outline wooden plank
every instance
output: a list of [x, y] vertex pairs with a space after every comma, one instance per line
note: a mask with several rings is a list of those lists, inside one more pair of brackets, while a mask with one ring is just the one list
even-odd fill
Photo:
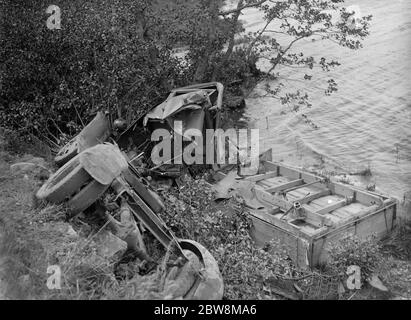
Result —
[[327, 262], [329, 253], [328, 252], [329, 246], [337, 242], [343, 238], [348, 234], [355, 234], [355, 227], [351, 225], [345, 229], [344, 232], [339, 232], [327, 233], [313, 240], [310, 261], [310, 267], [314, 267], [320, 264], [324, 264]]
[[305, 172], [301, 170], [287, 167], [281, 164], [276, 164], [271, 161], [262, 161], [264, 166], [267, 171], [276, 171], [278, 168], [279, 172], [280, 170], [289, 172], [292, 176], [296, 176], [299, 178], [301, 177], [305, 182], [310, 183], [315, 181], [322, 180], [322, 178], [321, 177], [311, 173]]
[[296, 235], [294, 231], [291, 232], [286, 230], [282, 227], [279, 227], [252, 216], [253, 226], [251, 230], [251, 235], [256, 244], [260, 247], [273, 240], [279, 241], [285, 248], [289, 256], [297, 266], [303, 268], [307, 267], [306, 261], [308, 256], [309, 261], [309, 250], [311, 242], [310, 237], [304, 237], [307, 235], [301, 234], [301, 236]]
[[352, 201], [352, 197], [351, 199], [346, 199], [339, 201], [338, 201], [315, 212], [316, 214], [323, 215], [340, 208], [343, 207]]
[[277, 176], [277, 172], [267, 172], [269, 173], [262, 174], [251, 176], [244, 178], [244, 180], [255, 182], [266, 179], [270, 178], [275, 177]]
[[257, 184], [265, 188], [265, 189], [268, 188], [273, 187], [275, 184], [268, 182], [268, 180], [261, 180], [257, 182]]
[[294, 234], [298, 235], [299, 231], [299, 227], [288, 223], [262, 210], [250, 210], [249, 213], [250, 216], [261, 220], [271, 224]]
[[301, 185], [305, 182], [301, 179], [297, 179], [289, 182], [278, 185], [273, 187], [267, 188], [264, 190], [270, 193], [272, 193], [284, 190]]
[[263, 203], [267, 203], [274, 206], [277, 206], [284, 210], [288, 210], [292, 205], [292, 204], [285, 200], [275, 196], [273, 194], [266, 192], [263, 188], [259, 186], [255, 186], [254, 189], [256, 196], [257, 200], [258, 200]]
[[272, 184], [273, 185], [277, 185], [289, 182], [290, 181], [292, 181], [289, 178], [281, 176], [275, 176], [277, 177], [269, 178], [261, 181]]
[[311, 202], [310, 201], [310, 206], [313, 206], [317, 209], [313, 211], [315, 211], [319, 210], [331, 204], [341, 200], [344, 200], [345, 198], [335, 195], [331, 195], [323, 197], [316, 199]]
[[281, 176], [285, 176], [294, 179], [300, 179], [301, 177], [301, 173], [298, 171], [294, 169], [289, 168], [281, 166], [279, 168], [279, 173]]
[[358, 236], [364, 238], [371, 235], [376, 236], [378, 240], [383, 237], [389, 233], [393, 228], [395, 224], [395, 219], [394, 212], [395, 208], [393, 206], [384, 209], [377, 213], [373, 215], [373, 214], [367, 216], [363, 219], [360, 220], [356, 227], [356, 232]]
[[[316, 181], [314, 182], [306, 183], [302, 186], [297, 186], [299, 185], [291, 187], [288, 189], [284, 190], [284, 192], [290, 192], [303, 187], [306, 188], [313, 185], [316, 185], [322, 182], [320, 181]], [[303, 182], [305, 182], [304, 179]]]
[[314, 236], [318, 236], [319, 234], [327, 231], [328, 229], [329, 231], [329, 227], [325, 226], [319, 228], [311, 226], [311, 225], [308, 224], [306, 225], [301, 226], [300, 231], [302, 233], [306, 234], [307, 236], [307, 238], [313, 238]]
[[303, 204], [311, 202], [312, 200], [320, 198], [331, 194], [331, 191], [327, 189], [325, 190], [323, 190], [316, 193], [312, 194], [300, 199], [298, 199], [298, 202], [300, 202], [300, 204]]
[[375, 235], [380, 239], [386, 235], [392, 229], [395, 224], [395, 215], [396, 205], [395, 204], [389, 204], [383, 208], [373, 212], [377, 206], [366, 208], [370, 212], [368, 215], [361, 217], [353, 217], [351, 221], [343, 221], [342, 225], [338, 226], [328, 232], [317, 237], [313, 241], [313, 246], [311, 256], [311, 266], [315, 266], [321, 263], [325, 263], [328, 258], [327, 248], [331, 243], [335, 243], [348, 234], [355, 234], [361, 238], [365, 238], [371, 235]]
[[362, 203], [368, 206], [375, 204], [380, 204], [381, 206], [384, 199], [384, 197], [376, 195], [377, 194], [371, 194], [365, 191], [360, 190], [356, 188], [353, 188], [349, 186], [334, 182], [329, 185], [330, 189], [334, 191], [334, 193], [341, 195], [345, 197], [354, 197], [355, 201], [361, 202]]
[[336, 217], [338, 217], [339, 221], [338, 223], [342, 222], [340, 221], [342, 220], [346, 221], [348, 219], [353, 216], [353, 215], [346, 212], [346, 209], [345, 211], [344, 208], [342, 210], [338, 210], [338, 209], [332, 212], [332, 215]]
[[334, 224], [333, 223], [329, 218], [311, 211], [303, 207], [303, 208], [305, 212], [306, 218], [305, 220], [306, 222], [318, 227], [327, 226], [331, 226]]
[[333, 214], [340, 213], [341, 213], [344, 215], [352, 216], [356, 215], [361, 211], [367, 208], [367, 206], [361, 203], [357, 202], [353, 202], [341, 208], [334, 211]]
[[312, 194], [311, 190], [308, 190], [304, 188], [300, 188], [295, 190], [294, 190], [287, 193], [286, 194], [288, 200], [291, 201], [296, 201], [301, 198], [307, 196], [308, 193], [310, 193]]
[[276, 164], [270, 161], [262, 161], [264, 167], [267, 173], [268, 172], [273, 171], [279, 173], [279, 166]]
[[317, 181], [322, 180], [322, 178], [318, 176], [308, 173], [304, 172], [301, 172], [301, 178], [307, 183], [309, 183]]
[[366, 191], [356, 190], [355, 191], [355, 198], [357, 201], [366, 205], [369, 206], [376, 204], [380, 206], [384, 205], [383, 204], [383, 198], [372, 194], [367, 193]]
[[256, 242], [257, 246], [264, 246], [268, 242], [274, 239], [279, 241], [288, 247], [293, 246], [293, 242], [288, 241], [290, 237], [295, 237], [288, 231], [282, 228], [273, 225], [258, 218], [251, 216], [253, 224], [251, 231], [251, 235], [254, 241]]
[[351, 198], [354, 197], [355, 194], [354, 190], [351, 189], [344, 185], [337, 183], [333, 183], [335, 182], [331, 183], [330, 183], [328, 187], [334, 194], [339, 195], [343, 197], [347, 197]]
[[226, 176], [226, 174], [222, 173], [224, 172], [218, 171], [214, 173], [213, 176], [213, 177], [215, 181], [219, 181], [225, 178]]

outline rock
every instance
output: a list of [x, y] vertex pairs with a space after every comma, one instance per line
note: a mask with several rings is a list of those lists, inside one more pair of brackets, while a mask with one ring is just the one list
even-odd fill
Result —
[[73, 229], [71, 225], [69, 225], [67, 229], [66, 233], [69, 237], [73, 237], [73, 238], [78, 236], [77, 232]]
[[371, 279], [368, 280], [368, 282], [372, 287], [384, 292], [388, 292], [388, 288], [384, 285], [377, 275], [372, 275]]
[[38, 157], [33, 157], [28, 159], [21, 162], [15, 163], [10, 166], [10, 170], [13, 175], [18, 176], [20, 175], [27, 179], [26, 177], [30, 175], [40, 178], [45, 179], [49, 177], [50, 171], [48, 170], [46, 161], [42, 158]]
[[123, 255], [127, 248], [127, 243], [123, 241], [119, 238], [115, 236], [109, 231], [103, 230], [99, 234], [95, 236], [94, 241], [96, 245], [97, 249], [97, 254], [103, 258], [113, 261], [113, 260], [117, 260]]

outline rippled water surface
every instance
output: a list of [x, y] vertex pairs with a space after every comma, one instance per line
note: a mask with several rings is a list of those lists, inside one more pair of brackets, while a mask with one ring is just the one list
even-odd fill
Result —
[[[305, 113], [320, 128], [315, 130], [305, 122], [302, 116], [294, 113], [280, 114], [284, 108], [276, 99], [256, 97], [259, 92], [258, 86], [247, 102], [246, 116], [250, 127], [260, 128], [260, 151], [273, 147], [275, 160], [283, 160], [296, 165], [309, 166], [322, 161], [327, 165], [344, 170], [355, 170], [370, 165], [373, 175], [369, 181], [376, 184], [377, 190], [401, 198], [405, 191], [411, 190], [411, 1], [361, 0], [363, 1], [348, 1], [348, 5], [359, 5], [362, 15], [373, 14], [371, 34], [364, 42], [364, 48], [357, 51], [348, 50], [331, 43], [310, 42], [299, 45], [299, 49], [318, 57], [335, 57], [342, 63], [332, 74], [339, 86], [338, 92], [327, 98], [323, 93], [324, 82], [327, 78], [319, 72], [313, 82], [301, 81], [302, 75], [293, 70], [282, 70], [288, 79], [286, 83], [288, 89], [304, 88], [310, 92], [314, 106]], [[243, 17], [247, 30], [257, 30], [261, 25], [261, 15], [255, 10], [249, 10]]]

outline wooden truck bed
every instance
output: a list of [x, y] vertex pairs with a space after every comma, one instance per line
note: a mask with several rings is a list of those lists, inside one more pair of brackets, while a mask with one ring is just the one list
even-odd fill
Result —
[[359, 189], [348, 185], [327, 181], [321, 177], [269, 161], [263, 161], [258, 175], [243, 178], [254, 183], [253, 190], [255, 197], [261, 205], [261, 209], [250, 209], [249, 212], [253, 222], [252, 236], [258, 245], [262, 245], [274, 239], [278, 241], [284, 245], [293, 261], [300, 267], [311, 267], [327, 262], [327, 248], [330, 243], [337, 241], [348, 234], [354, 234], [363, 238], [374, 235], [379, 239], [389, 233], [395, 227], [397, 204], [396, 200], [386, 196]]

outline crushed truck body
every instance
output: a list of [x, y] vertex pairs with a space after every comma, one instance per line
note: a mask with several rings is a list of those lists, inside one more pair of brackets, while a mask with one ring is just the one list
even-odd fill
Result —
[[[142, 182], [137, 171], [130, 162], [126, 155], [116, 145], [105, 143], [88, 148], [81, 152], [66, 163], [46, 181], [36, 194], [37, 198], [56, 204], [66, 203], [69, 211], [69, 217], [73, 217], [85, 212], [89, 214], [97, 214], [99, 208], [103, 207], [102, 214], [115, 235], [127, 243], [129, 251], [133, 251], [139, 259], [154, 262], [147, 254], [142, 237], [143, 230], [147, 230], [169, 251], [178, 256], [167, 276], [173, 285], [164, 288], [165, 295], [172, 299], [221, 299], [223, 295], [223, 281], [217, 263], [211, 254], [201, 244], [189, 239], [178, 239], [158, 215], [165, 208], [159, 197]], [[108, 214], [104, 208], [106, 204], [119, 209], [121, 220], [116, 220], [113, 215]], [[181, 292], [182, 287], [187, 287], [185, 291]], [[186, 285], [178, 286], [180, 282]], [[102, 201], [103, 198], [111, 200]], [[182, 270], [179, 272], [172, 268]], [[187, 273], [182, 271], [192, 270]]]
[[[61, 166], [86, 149], [107, 141], [113, 141], [132, 159], [140, 155], [144, 162], [155, 168], [156, 172], [163, 170], [162, 175], [174, 177], [179, 176], [181, 167], [166, 164], [162, 167], [154, 164], [151, 158], [151, 152], [156, 142], [151, 142], [151, 136], [154, 131], [161, 128], [170, 131], [170, 136], [177, 134], [182, 135], [189, 129], [196, 129], [196, 131], [190, 130], [188, 131], [204, 133], [208, 129], [218, 129], [221, 125], [221, 115], [224, 87], [220, 82], [210, 82], [173, 89], [168, 96], [166, 100], [159, 105], [152, 108], [147, 113], [143, 114], [130, 124], [121, 119], [113, 119], [113, 114], [98, 112], [93, 120], [76, 136], [60, 149], [55, 158], [56, 165]], [[174, 121], [179, 121], [182, 125], [180, 130], [175, 131]], [[192, 141], [192, 137], [182, 137], [187, 145]], [[177, 156], [172, 154], [170, 160]]]

